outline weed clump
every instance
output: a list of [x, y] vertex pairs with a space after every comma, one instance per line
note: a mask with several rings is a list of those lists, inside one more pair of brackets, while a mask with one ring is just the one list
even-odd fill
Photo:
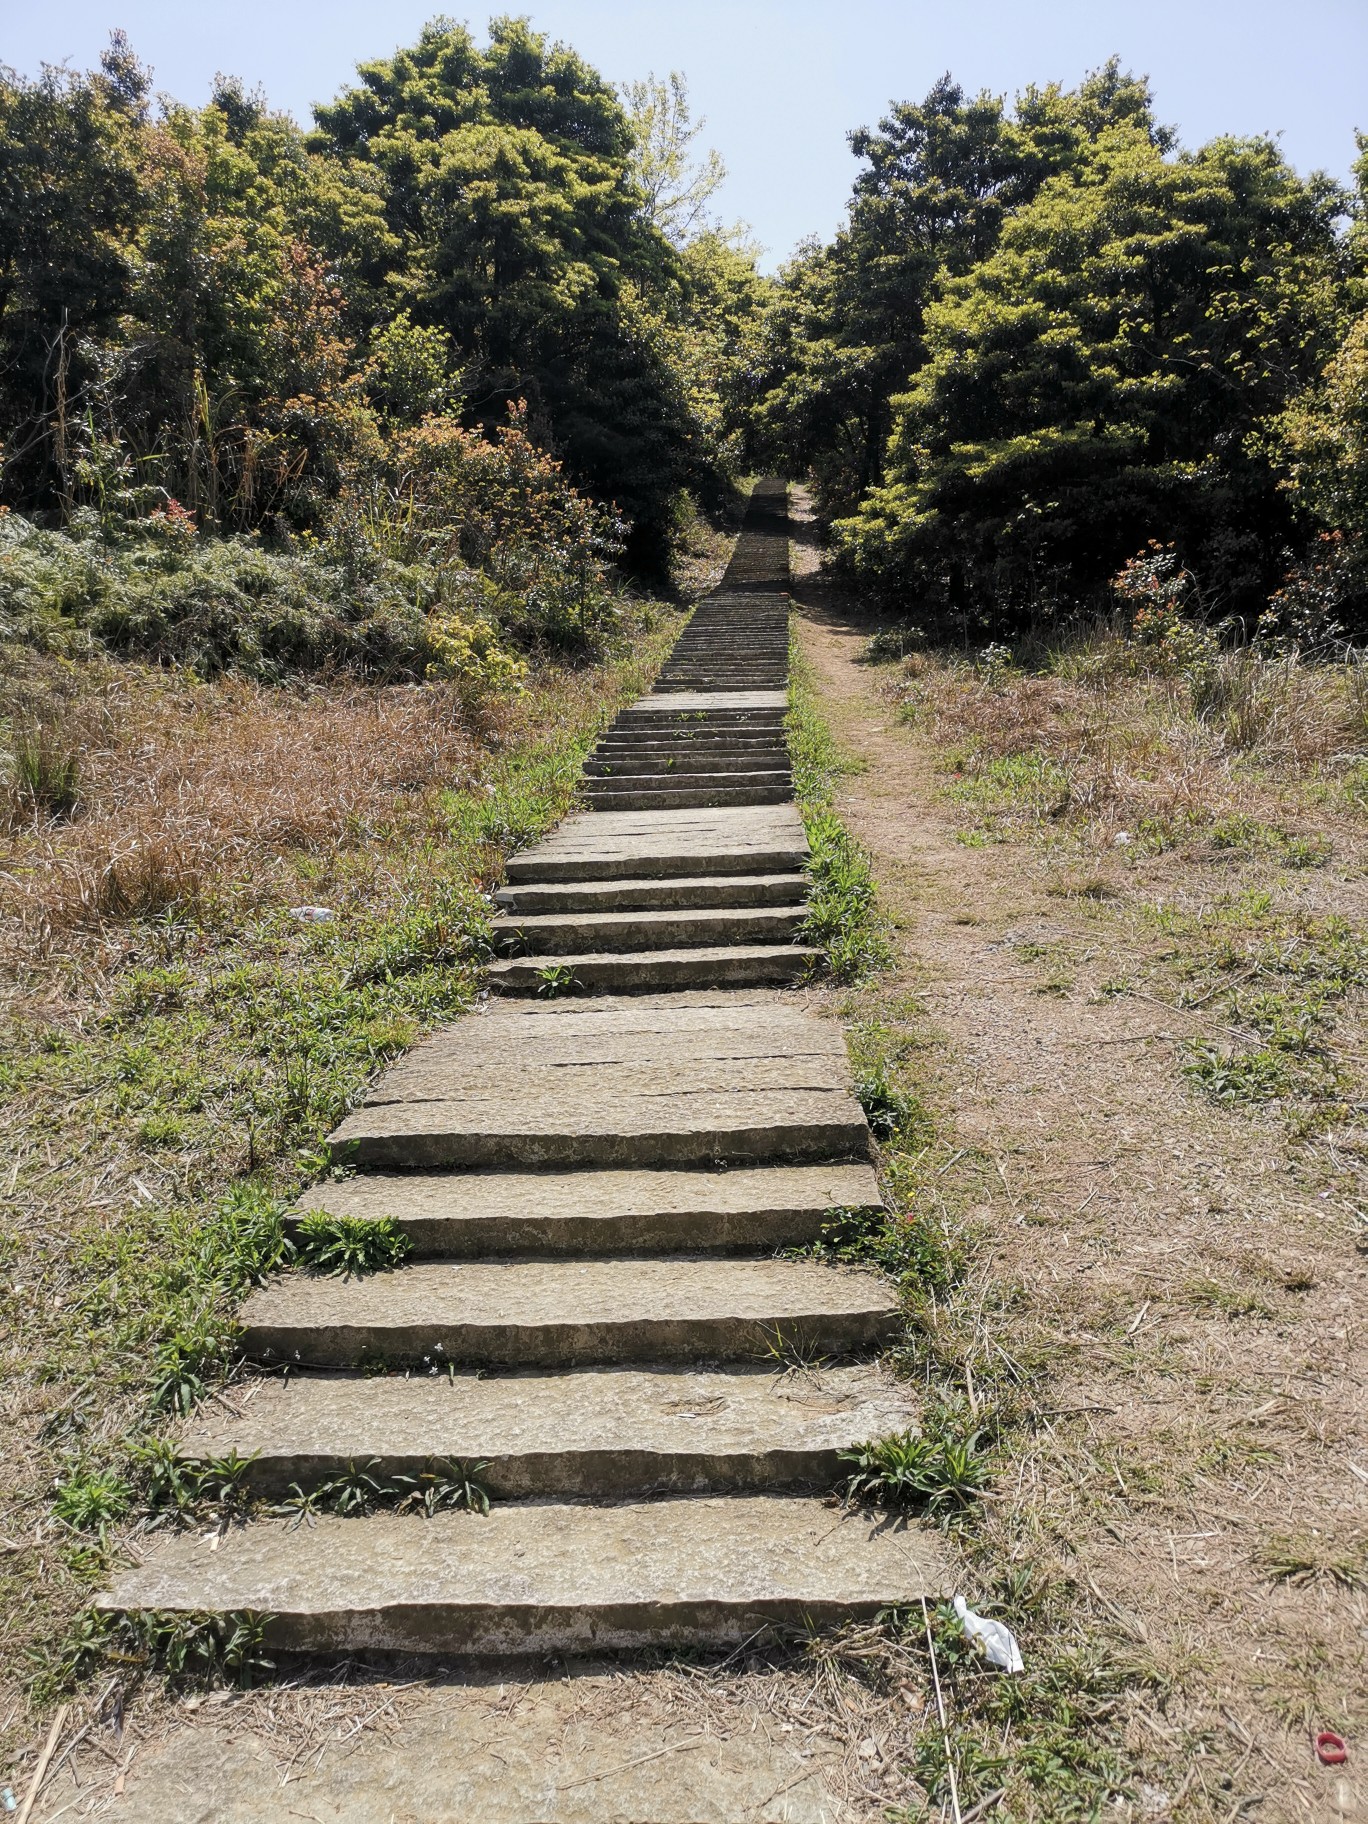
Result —
[[842, 1487], [847, 1502], [918, 1509], [932, 1515], [967, 1508], [989, 1483], [992, 1469], [979, 1432], [959, 1435], [944, 1430], [928, 1435], [910, 1430], [869, 1441], [839, 1453], [841, 1460], [853, 1466]]
[[392, 1269], [403, 1263], [412, 1251], [412, 1242], [390, 1217], [335, 1216], [322, 1209], [309, 1210], [294, 1226], [292, 1239], [299, 1265], [332, 1276], [355, 1277]]
[[324, 1514], [359, 1516], [384, 1508], [413, 1512], [429, 1517], [441, 1511], [458, 1510], [488, 1515], [491, 1499], [482, 1478], [490, 1465], [485, 1461], [472, 1462], [458, 1459], [428, 1459], [415, 1473], [386, 1476], [377, 1458], [362, 1464], [351, 1460], [340, 1474], [308, 1488], [294, 1482], [286, 1499], [272, 1511], [298, 1524]]
[[75, 812], [80, 798], [81, 770], [79, 752], [49, 724], [41, 723], [36, 726], [17, 729], [12, 736], [8, 792], [11, 820], [27, 817], [69, 818]]

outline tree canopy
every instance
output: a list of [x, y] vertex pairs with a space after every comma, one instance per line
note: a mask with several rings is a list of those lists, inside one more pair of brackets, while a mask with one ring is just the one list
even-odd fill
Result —
[[1324, 177], [1298, 178], [1270, 139], [1221, 139], [1190, 153], [1155, 118], [1147, 88], [1111, 62], [1072, 92], [1057, 86], [1028, 90], [1011, 109], [997, 96], [967, 97], [949, 78], [850, 142], [861, 163], [845, 224], [828, 247], [812, 246], [787, 270], [771, 319], [762, 424], [773, 448], [812, 470], [839, 549], [861, 577], [886, 591], [994, 624], [1091, 600], [1146, 539], [1177, 543], [1223, 605], [1255, 615], [1308, 535], [1302, 511], [1325, 512], [1333, 495], [1352, 516], [1352, 487], [1330, 478], [1351, 470], [1358, 330], [1336, 355], [1353, 315], [1353, 243], [1340, 232], [1346, 197]]

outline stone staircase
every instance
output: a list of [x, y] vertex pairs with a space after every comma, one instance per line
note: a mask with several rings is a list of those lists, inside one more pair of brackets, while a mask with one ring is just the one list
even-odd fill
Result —
[[414, 1245], [401, 1270], [352, 1280], [285, 1274], [251, 1295], [242, 1313], [244, 1353], [268, 1371], [200, 1410], [181, 1442], [190, 1459], [249, 1454], [262, 1493], [314, 1487], [354, 1465], [380, 1477], [415, 1473], [434, 1458], [481, 1463], [492, 1512], [257, 1520], [230, 1529], [211, 1551], [195, 1531], [159, 1537], [103, 1600], [119, 1610], [263, 1611], [276, 1649], [476, 1655], [725, 1647], [943, 1594], [946, 1575], [928, 1535], [830, 1502], [841, 1448], [913, 1422], [907, 1396], [876, 1361], [897, 1326], [897, 1298], [880, 1275], [776, 1255], [815, 1240], [830, 1209], [878, 1206], [867, 1124], [850, 1088], [841, 1030], [793, 990], [816, 958], [801, 942], [807, 849], [784, 748], [787, 546], [784, 488], [760, 485], [720, 592], [699, 607], [651, 695], [619, 715], [586, 766], [588, 809], [507, 866], [487, 1008], [431, 1036], [388, 1072], [331, 1137], [334, 1156], [355, 1174], [314, 1187], [300, 1208], [393, 1219]]

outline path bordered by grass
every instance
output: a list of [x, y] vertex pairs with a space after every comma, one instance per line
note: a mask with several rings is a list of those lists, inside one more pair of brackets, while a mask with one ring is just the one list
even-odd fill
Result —
[[929, 1670], [932, 1649], [948, 1707], [948, 1729], [928, 1714], [911, 1769], [929, 1793], [927, 1807], [887, 1814], [906, 1821], [948, 1817], [951, 1765], [962, 1810], [986, 1801], [997, 1819], [1096, 1819], [1109, 1802], [1139, 1785], [1112, 1720], [1129, 1695], [1152, 1686], [1153, 1674], [1133, 1653], [1084, 1622], [1074, 1589], [1051, 1571], [1023, 1529], [1000, 1520], [992, 1491], [1039, 1427], [1049, 1367], [1013, 1339], [1009, 1293], [995, 1284], [982, 1237], [968, 1214], [992, 1167], [976, 1150], [957, 1144], [934, 1062], [944, 1043], [900, 967], [867, 858], [833, 809], [837, 782], [863, 770], [843, 754], [825, 721], [811, 670], [795, 651], [790, 729], [797, 793], [814, 848], [814, 874], [831, 907], [833, 974], [848, 985], [840, 1004], [859, 1095], [879, 1145], [880, 1171], [892, 1214], [870, 1227], [834, 1210], [819, 1251], [835, 1261], [877, 1266], [898, 1281], [906, 1324], [891, 1364], [918, 1386], [925, 1405], [917, 1434], [871, 1441], [850, 1459], [850, 1497], [913, 1511], [952, 1534], [973, 1607], [1012, 1626], [1026, 1654], [1025, 1674], [1009, 1678], [987, 1667], [970, 1647], [952, 1606], [884, 1617], [887, 1659], [864, 1657], [858, 1671], [898, 1701], [889, 1670], [910, 1652]]
[[679, 627], [667, 616], [627, 659], [587, 674], [553, 674], [529, 691], [505, 748], [489, 754], [478, 784], [441, 794], [422, 817], [374, 834], [356, 859], [383, 887], [330, 922], [300, 924], [285, 909], [235, 913], [231, 893], [197, 917], [149, 925], [138, 933], [138, 962], [115, 976], [104, 1003], [67, 1019], [13, 1021], [0, 1042], [0, 1116], [14, 1166], [0, 1181], [0, 1266], [10, 1433], [0, 1503], [0, 1720], [7, 1759], [62, 1683], [69, 1624], [104, 1578], [120, 1537], [146, 1524], [152, 1471], [138, 1446], [231, 1373], [235, 1311], [247, 1287], [286, 1258], [283, 1211], [324, 1168], [322, 1139], [375, 1075], [426, 1031], [470, 1007], [480, 987], [489, 903], [506, 854], [536, 839], [570, 807], [585, 752], [616, 708], [642, 691]]

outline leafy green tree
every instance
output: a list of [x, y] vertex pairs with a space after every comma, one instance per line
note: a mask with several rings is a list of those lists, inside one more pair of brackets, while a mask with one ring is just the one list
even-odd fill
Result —
[[1077, 166], [1098, 134], [1114, 124], [1131, 121], [1157, 144], [1165, 139], [1151, 119], [1147, 90], [1112, 61], [1073, 92], [1055, 85], [1027, 91], [1010, 115], [1002, 99], [985, 93], [970, 98], [947, 74], [921, 102], [895, 105], [876, 132], [864, 128], [849, 135], [852, 150], [864, 165], [855, 182], [847, 221], [827, 248], [813, 243], [787, 268], [770, 327], [770, 383], [762, 417], [771, 448], [816, 476], [821, 504], [828, 514], [851, 513], [865, 491], [881, 482], [895, 399], [926, 360], [925, 317], [944, 277], [962, 276], [991, 254], [1007, 217], [1030, 200], [1048, 177]]
[[693, 121], [684, 76], [673, 70], [666, 81], [658, 81], [654, 76], [624, 85], [622, 92], [633, 136], [632, 172], [644, 200], [646, 218], [677, 247], [684, 247], [698, 234], [719, 234], [719, 225], [707, 216], [708, 205], [728, 175], [720, 154], [711, 149], [696, 163], [693, 146], [706, 125], [705, 119]]
[[900, 401], [885, 480], [837, 530], [845, 553], [865, 576], [995, 622], [1096, 590], [1145, 539], [1175, 540], [1189, 566], [1217, 584], [1227, 606], [1255, 612], [1279, 573], [1293, 527], [1279, 475], [1260, 442], [1265, 426], [1315, 375], [1332, 347], [1342, 260], [1334, 225], [1343, 197], [1327, 179], [1299, 180], [1269, 140], [1217, 140], [1196, 154], [1174, 154], [1143, 113], [1110, 121], [1002, 225], [997, 249], [961, 277], [947, 277], [924, 318], [928, 360]]
[[117, 34], [97, 74], [87, 77], [48, 67], [32, 82], [0, 67], [0, 470], [6, 491], [46, 506], [70, 498], [82, 394], [93, 373], [85, 342], [112, 334], [128, 297], [131, 234], [140, 215], [139, 134], [146, 116], [147, 79]]
[[688, 421], [682, 386], [637, 304], [677, 283], [671, 248], [648, 220], [633, 172], [634, 139], [627, 115], [612, 88], [575, 53], [534, 32], [524, 20], [500, 18], [483, 49], [463, 26], [441, 19], [426, 27], [416, 46], [359, 68], [360, 84], [319, 110], [311, 147], [381, 198], [393, 246], [378, 263], [362, 261], [364, 279], [422, 326], [441, 328], [457, 351], [469, 409], [493, 427], [513, 400], [526, 399], [531, 427], [562, 453], [573, 476], [602, 498], [616, 500], [633, 522], [633, 555], [641, 561], [660, 549], [677, 495], [701, 453]]

